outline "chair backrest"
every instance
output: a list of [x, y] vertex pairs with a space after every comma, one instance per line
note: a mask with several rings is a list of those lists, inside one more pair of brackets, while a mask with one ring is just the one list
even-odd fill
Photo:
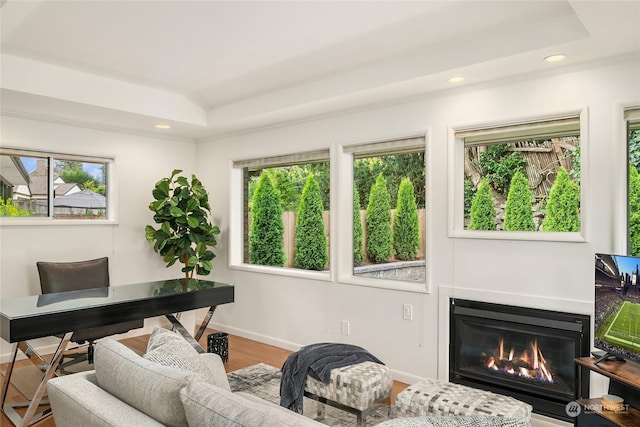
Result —
[[109, 286], [109, 279], [108, 258], [105, 257], [97, 259], [77, 262], [37, 262], [37, 266], [40, 278], [41, 290], [43, 294], [68, 291], [107, 287]]

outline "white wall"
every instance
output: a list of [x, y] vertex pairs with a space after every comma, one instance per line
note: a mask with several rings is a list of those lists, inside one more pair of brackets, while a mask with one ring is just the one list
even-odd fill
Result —
[[[161, 261], [144, 239], [143, 227], [152, 221], [148, 206], [152, 184], [175, 168], [194, 169], [209, 191], [215, 222], [222, 230], [221, 241], [216, 251], [213, 279], [236, 284], [236, 302], [217, 310], [214, 320], [216, 326], [234, 333], [292, 349], [317, 341], [344, 341], [364, 346], [390, 365], [400, 379], [410, 380], [416, 377], [447, 377], [447, 302], [449, 295], [523, 305], [590, 313], [593, 299], [593, 252], [621, 251], [619, 211], [614, 202], [624, 186], [624, 136], [621, 130], [621, 105], [640, 105], [640, 61], [626, 60], [589, 69], [503, 82], [499, 85], [465, 88], [406, 102], [202, 142], [198, 144], [122, 134], [3, 116], [1, 145], [84, 154], [115, 156], [117, 169], [119, 225], [0, 227], [0, 290], [2, 298], [39, 293], [35, 261], [42, 259], [68, 260], [105, 255], [110, 256], [113, 285], [169, 277]], [[228, 243], [230, 192], [230, 165], [232, 160], [333, 147], [337, 144], [380, 139], [430, 130], [428, 153], [428, 246], [432, 252], [432, 293], [425, 294], [343, 284], [336, 280], [320, 280], [261, 273], [229, 268]], [[453, 239], [448, 237], [448, 132], [450, 126], [501, 122], [589, 108], [589, 140], [584, 140], [587, 161], [582, 174], [588, 174], [586, 243]], [[402, 320], [402, 304], [414, 305], [414, 321]], [[348, 337], [340, 334], [340, 320], [350, 320], [351, 333]], [[5, 342], [0, 352], [8, 351]]]
[[[227, 235], [223, 234], [214, 273], [217, 280], [236, 284], [236, 303], [214, 317], [217, 326], [232, 332], [291, 348], [319, 341], [345, 341], [366, 347], [394, 369], [399, 378], [447, 376], [447, 304], [449, 296], [470, 297], [483, 300], [591, 314], [593, 298], [593, 252], [616, 252], [624, 248], [615, 223], [620, 208], [614, 205], [615, 195], [624, 189], [624, 135], [621, 130], [622, 105], [640, 105], [640, 62], [627, 59], [589, 69], [509, 81], [494, 85], [453, 91], [402, 103], [200, 142], [197, 148], [197, 171], [210, 191], [217, 222], [224, 232], [230, 228], [230, 165], [233, 160], [333, 147], [337, 144], [363, 142], [429, 130], [431, 138], [428, 150], [428, 239], [432, 254], [432, 294], [424, 294], [343, 284], [336, 280], [325, 281], [258, 273], [228, 267]], [[585, 109], [589, 111], [588, 127], [590, 137], [582, 141], [585, 160], [582, 173], [588, 177], [587, 202], [586, 242], [559, 242], [453, 239], [448, 237], [448, 131], [451, 126], [506, 122]], [[406, 303], [414, 305], [414, 321], [402, 320], [402, 306]], [[340, 320], [350, 320], [351, 335], [341, 335]]]
[[[162, 261], [145, 239], [144, 228], [146, 224], [153, 224], [152, 213], [147, 207], [152, 200], [151, 192], [155, 182], [171, 173], [174, 168], [184, 169], [188, 173], [193, 173], [195, 161], [195, 143], [131, 135], [19, 118], [2, 116], [1, 146], [74, 154], [115, 157], [118, 221], [117, 225], [65, 225], [63, 221], [50, 225], [11, 226], [3, 225], [0, 229], [0, 296], [6, 298], [40, 294], [40, 289], [36, 261], [73, 261], [105, 256], [110, 257], [110, 277], [112, 286], [151, 280], [157, 280], [180, 276], [179, 269], [168, 271]], [[0, 353], [4, 355], [10, 351], [7, 342], [1, 341]]]

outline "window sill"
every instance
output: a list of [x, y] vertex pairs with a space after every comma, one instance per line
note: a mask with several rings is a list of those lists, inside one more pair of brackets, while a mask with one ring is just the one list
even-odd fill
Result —
[[404, 291], [408, 292], [429, 294], [431, 291], [426, 283], [420, 282], [414, 282], [395, 280], [372, 278], [362, 278], [351, 275], [346, 275], [339, 279], [339, 283], [349, 285], [363, 286], [368, 287], [398, 291]]
[[118, 221], [114, 219], [96, 220], [86, 220], [76, 219], [70, 220], [46, 218], [24, 218], [26, 217], [14, 218], [4, 217], [0, 219], [0, 227], [11, 226], [66, 226], [70, 225], [75, 226], [98, 225], [117, 225]]
[[[338, 284], [361, 286], [398, 291], [429, 294], [431, 291], [426, 283], [381, 279], [361, 278], [349, 275], [338, 280]], [[331, 273], [327, 271], [318, 272], [292, 268], [287, 268], [245, 264], [238, 264], [234, 265], [230, 264], [229, 269], [257, 273], [283, 276], [330, 282], [332, 281]]]
[[300, 269], [268, 266], [247, 264], [229, 264], [229, 269], [259, 273], [301, 278], [306, 279], [326, 281], [331, 281], [331, 275], [330, 271], [313, 271]]
[[584, 235], [579, 232], [548, 232], [534, 231], [530, 232], [514, 231], [484, 231], [462, 230], [451, 230], [449, 236], [454, 238], [473, 239], [498, 240], [542, 241], [584, 243], [587, 241]]

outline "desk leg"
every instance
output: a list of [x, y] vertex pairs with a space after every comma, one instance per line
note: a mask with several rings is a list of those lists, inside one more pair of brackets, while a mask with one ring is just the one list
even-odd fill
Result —
[[210, 321], [217, 307], [218, 306], [211, 306], [208, 311], [208, 312], [200, 326], [198, 331], [194, 337], [196, 341], [199, 341]]
[[[3, 387], [2, 406], [2, 410], [14, 425], [22, 427], [29, 426], [50, 414], [50, 410], [44, 411], [43, 413], [36, 415], [36, 411], [41, 404], [45, 404], [48, 402], [43, 402], [43, 398], [48, 380], [54, 376], [58, 365], [73, 333], [69, 332], [64, 335], [52, 357], [51, 361], [48, 365], [30, 403], [5, 403], [10, 378], [14, 367], [15, 360], [20, 343], [14, 343], [14, 349], [9, 367], [6, 376], [5, 383]], [[27, 410], [22, 418], [14, 408], [27, 406]]]
[[26, 341], [21, 341], [23, 342], [18, 342], [18, 348], [33, 364], [37, 366], [43, 371], [44, 371], [49, 363], [45, 361], [43, 357]]
[[205, 353], [204, 349], [201, 346], [179, 321], [173, 314], [166, 314], [165, 317], [172, 323], [173, 329], [182, 335], [186, 341], [190, 343], [195, 350], [200, 354]]
[[2, 393], [1, 408], [5, 409], [4, 408], [9, 386], [11, 377], [13, 371], [14, 365], [17, 355], [18, 347], [18, 343], [13, 343], [12, 346], [11, 358], [5, 374], [5, 378], [2, 389]]

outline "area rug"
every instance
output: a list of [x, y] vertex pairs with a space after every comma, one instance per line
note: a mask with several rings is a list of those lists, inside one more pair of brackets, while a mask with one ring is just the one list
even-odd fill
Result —
[[[262, 363], [228, 373], [231, 390], [235, 392], [245, 392], [279, 405], [280, 398], [279, 393], [281, 374], [280, 369]], [[351, 427], [356, 425], [356, 415], [326, 405], [325, 419], [317, 421], [329, 426]], [[365, 419], [367, 426], [373, 426], [393, 417], [395, 412], [388, 405], [376, 404], [366, 412]], [[305, 397], [303, 404], [305, 417], [316, 419], [317, 402]]]

